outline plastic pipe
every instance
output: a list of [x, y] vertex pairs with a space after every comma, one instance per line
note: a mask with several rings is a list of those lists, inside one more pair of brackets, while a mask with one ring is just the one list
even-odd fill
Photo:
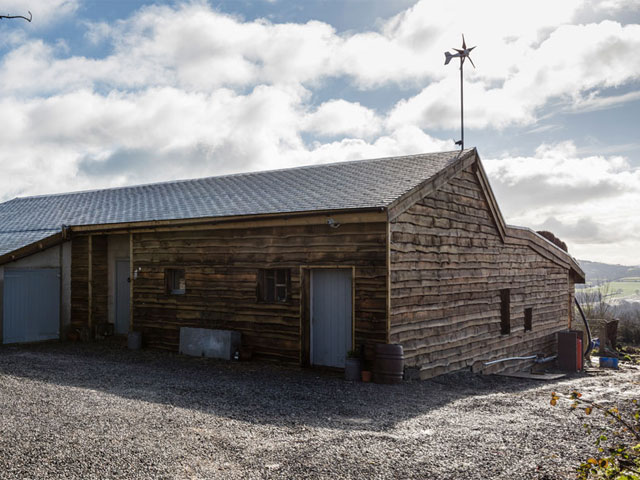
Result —
[[531, 360], [539, 358], [536, 354], [531, 356], [523, 357], [510, 357], [486, 362], [482, 365], [487, 366], [507, 361], [518, 360]]
[[536, 363], [540, 364], [545, 363], [551, 362], [557, 358], [557, 355], [553, 355], [545, 358], [540, 358], [536, 359]]
[[594, 343], [592, 339], [591, 331], [587, 320], [582, 308], [577, 299], [574, 296], [574, 300], [577, 307], [585, 325], [586, 330], [588, 338], [588, 345], [587, 349], [584, 354], [584, 358], [588, 360], [590, 359], [590, 354], [594, 347]]

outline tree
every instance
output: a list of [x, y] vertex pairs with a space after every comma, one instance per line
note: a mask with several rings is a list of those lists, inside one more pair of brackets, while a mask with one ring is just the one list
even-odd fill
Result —
[[21, 15], [0, 15], [0, 19], [13, 19], [20, 18], [30, 22], [32, 21], [32, 15], [30, 11], [28, 11], [29, 15], [29, 18], [26, 17]]

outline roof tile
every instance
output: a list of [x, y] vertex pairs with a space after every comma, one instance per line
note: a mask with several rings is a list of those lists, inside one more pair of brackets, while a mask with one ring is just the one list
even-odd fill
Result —
[[81, 192], [18, 198], [0, 204], [0, 256], [59, 231], [63, 225], [88, 225], [160, 220], [185, 219], [278, 213], [384, 207], [420, 183], [428, 179], [460, 157], [460, 151], [355, 161], [276, 170]]

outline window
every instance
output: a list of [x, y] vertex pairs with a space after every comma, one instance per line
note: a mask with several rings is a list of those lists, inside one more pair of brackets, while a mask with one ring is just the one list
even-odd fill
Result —
[[501, 303], [501, 334], [505, 335], [510, 333], [510, 289], [503, 289], [500, 291]]
[[166, 292], [169, 294], [184, 294], [186, 290], [185, 273], [185, 269], [165, 269], [165, 282]]
[[529, 307], [524, 309], [524, 330], [527, 331], [531, 331], [532, 329], [532, 314], [533, 308]]
[[258, 300], [268, 303], [285, 303], [289, 300], [290, 290], [290, 269], [261, 269], [258, 275]]

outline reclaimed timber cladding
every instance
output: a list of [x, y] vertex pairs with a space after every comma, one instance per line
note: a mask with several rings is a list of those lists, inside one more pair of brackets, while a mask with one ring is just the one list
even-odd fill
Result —
[[[96, 325], [107, 321], [107, 297], [108, 293], [107, 272], [108, 265], [107, 258], [107, 235], [92, 235], [90, 236], [77, 236], [72, 239], [71, 270], [71, 328], [78, 329]], [[89, 266], [89, 260], [91, 256], [91, 270]], [[89, 301], [89, 293], [91, 289], [91, 301]], [[91, 315], [89, 315], [89, 308], [91, 304]]]
[[[308, 307], [305, 301], [309, 297], [304, 287], [307, 267], [355, 266], [355, 340], [357, 344], [386, 342], [386, 223], [382, 221], [367, 223], [344, 223], [338, 228], [329, 228], [324, 217], [321, 224], [261, 227], [259, 223], [252, 227], [216, 229], [191, 229], [184, 227], [173, 231], [133, 233], [133, 266], [138, 273], [133, 285], [133, 329], [141, 331], [146, 345], [159, 348], [178, 349], [180, 327], [196, 327], [241, 331], [243, 344], [252, 348], [255, 357], [305, 363], [304, 355], [308, 354], [303, 338], [308, 329]], [[288, 303], [263, 303], [258, 300], [257, 290], [258, 270], [269, 268], [289, 268], [291, 289]], [[186, 288], [185, 294], [171, 294], [166, 291], [164, 276], [167, 268], [185, 269]]]
[[[568, 268], [539, 253], [530, 243], [508, 235], [503, 241], [473, 165], [457, 174], [437, 190], [419, 201], [391, 222], [391, 295], [390, 342], [403, 344], [406, 366], [419, 368], [421, 378], [427, 378], [502, 357], [552, 353], [555, 349], [556, 332], [567, 328], [569, 308], [573, 287]], [[509, 288], [510, 292], [511, 329], [509, 334], [501, 335], [500, 290]], [[524, 332], [524, 308], [533, 307], [533, 329]], [[513, 367], [512, 362], [493, 366], [492, 371]]]
[[71, 259], [71, 328], [80, 328], [88, 326], [88, 308], [89, 304], [88, 297], [89, 292], [88, 281], [89, 270], [88, 266], [89, 254], [89, 236], [80, 236], [72, 238]]
[[108, 269], [107, 248], [108, 243], [106, 235], [91, 235], [92, 243], [92, 270], [91, 268], [92, 276], [91, 282], [92, 288], [92, 300], [91, 304], [92, 308], [91, 321], [92, 325], [96, 325], [107, 322], [108, 316], [107, 310], [108, 306]]

